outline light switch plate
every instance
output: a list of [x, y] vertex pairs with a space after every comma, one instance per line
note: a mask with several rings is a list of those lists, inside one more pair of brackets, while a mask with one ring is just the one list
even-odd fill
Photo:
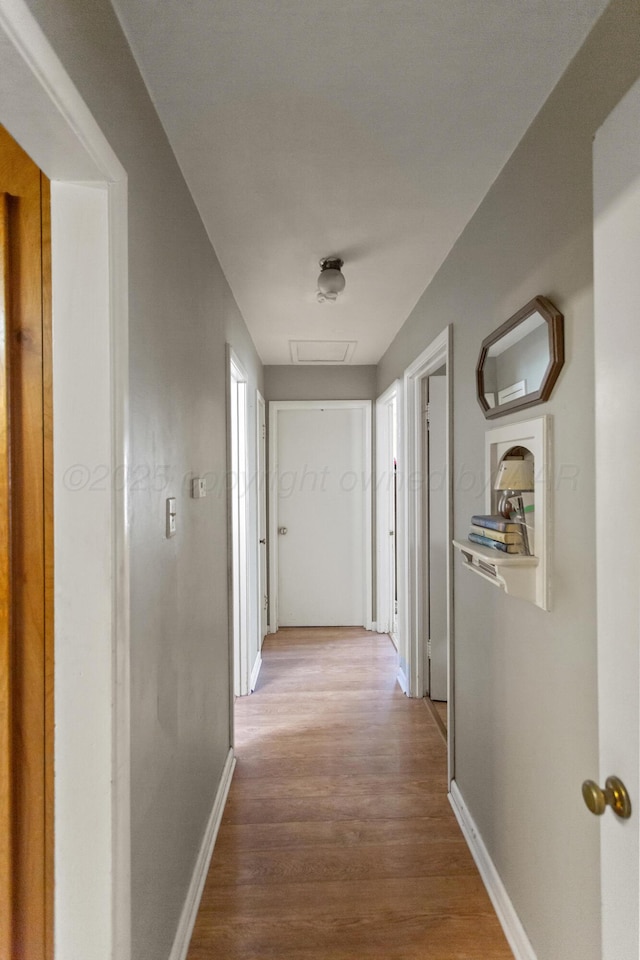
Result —
[[192, 498], [197, 499], [206, 497], [207, 488], [206, 487], [206, 479], [202, 478], [193, 478], [191, 485], [191, 494]]
[[171, 497], [166, 499], [166, 537], [169, 538], [173, 537], [176, 533], [176, 497]]

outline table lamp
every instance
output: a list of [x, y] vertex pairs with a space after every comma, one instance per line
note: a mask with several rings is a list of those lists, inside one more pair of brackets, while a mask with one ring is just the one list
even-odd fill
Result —
[[510, 501], [516, 500], [516, 521], [521, 524], [524, 551], [526, 555], [531, 555], [522, 494], [534, 491], [534, 465], [533, 460], [517, 459], [504, 459], [500, 463], [494, 489], [502, 493], [498, 506], [498, 512], [506, 517], [510, 517], [513, 508]]

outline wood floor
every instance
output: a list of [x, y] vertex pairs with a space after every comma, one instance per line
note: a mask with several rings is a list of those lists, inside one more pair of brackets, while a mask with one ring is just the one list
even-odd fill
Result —
[[387, 637], [352, 628], [290, 628], [266, 638], [263, 665], [255, 695], [236, 701], [236, 748], [238, 762], [193, 934], [188, 960], [463, 960], [513, 960], [510, 951], [446, 798], [446, 747], [425, 703], [404, 698], [395, 682], [396, 653]]
[[430, 710], [433, 716], [437, 726], [441, 733], [446, 743], [447, 741], [447, 715], [448, 705], [446, 701], [438, 701], [432, 700], [426, 697], [424, 703]]

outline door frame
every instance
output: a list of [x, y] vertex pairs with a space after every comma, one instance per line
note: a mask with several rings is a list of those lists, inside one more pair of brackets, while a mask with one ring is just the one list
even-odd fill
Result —
[[269, 444], [269, 462], [268, 466], [269, 490], [269, 579], [270, 587], [269, 610], [269, 629], [272, 633], [278, 630], [278, 595], [279, 591], [278, 564], [278, 413], [284, 410], [357, 409], [364, 410], [364, 453], [365, 461], [369, 466], [369, 481], [366, 485], [364, 502], [365, 562], [365, 588], [363, 601], [364, 627], [369, 630], [373, 629], [372, 611], [372, 485], [373, 481], [372, 462], [372, 403], [368, 400], [292, 400], [290, 401], [269, 401], [269, 418], [268, 422]]
[[423, 585], [426, 581], [422, 533], [425, 529], [423, 485], [424, 442], [422, 396], [424, 380], [446, 364], [447, 384], [446, 417], [446, 456], [448, 472], [446, 493], [447, 553], [447, 608], [448, 716], [447, 729], [449, 783], [454, 777], [454, 687], [453, 576], [453, 474], [452, 451], [453, 417], [452, 329], [449, 324], [405, 370], [403, 376], [403, 441], [399, 455], [402, 468], [399, 480], [401, 499], [403, 574], [402, 588], [399, 592], [403, 641], [400, 648], [400, 666], [402, 670], [404, 658], [408, 696], [424, 698], [425, 684], [426, 638], [423, 634]]
[[232, 703], [234, 696], [246, 696], [251, 692], [250, 633], [253, 593], [250, 587], [250, 562], [249, 537], [251, 529], [249, 504], [248, 455], [248, 375], [231, 346], [227, 344], [228, 398], [228, 461], [231, 466], [228, 487], [228, 508], [230, 543], [230, 611]]
[[[65, 468], [80, 464], [87, 470], [105, 464], [111, 480], [128, 476], [128, 262], [127, 177], [124, 169], [23, 0], [5, 0], [0, 7], [0, 87], [4, 125], [51, 181], [53, 262], [52, 266], [54, 349], [53, 357], [55, 574], [56, 578], [55, 636], [65, 641], [56, 645], [54, 678], [55, 746], [54, 929], [56, 958], [90, 955], [100, 960], [129, 960], [130, 938], [129, 526], [126, 483], [110, 482], [103, 491], [75, 491]], [[95, 210], [95, 189], [101, 191], [104, 216], [89, 238], [84, 252], [105, 282], [78, 295], [73, 274], [57, 243], [70, 212], [84, 201]], [[95, 382], [75, 375], [84, 366], [93, 370], [105, 388], [96, 396]], [[100, 337], [76, 336], [87, 330], [87, 316], [99, 325]], [[99, 630], [93, 631], [92, 609], [104, 615]], [[66, 603], [71, 585], [81, 604]], [[85, 404], [78, 404], [78, 391], [85, 392]]]
[[[392, 636], [393, 618], [392, 601], [389, 590], [397, 534], [395, 517], [391, 517], [392, 501], [388, 484], [393, 482], [393, 477], [389, 478], [389, 465], [393, 457], [393, 436], [390, 427], [393, 401], [396, 408], [396, 437], [399, 431], [398, 427], [400, 399], [400, 383], [396, 379], [376, 400], [376, 469], [375, 480], [376, 502], [375, 512], [376, 516], [376, 630], [381, 633], [389, 633], [397, 648], [398, 636]], [[392, 526], [394, 530], [394, 537], [389, 536]]]

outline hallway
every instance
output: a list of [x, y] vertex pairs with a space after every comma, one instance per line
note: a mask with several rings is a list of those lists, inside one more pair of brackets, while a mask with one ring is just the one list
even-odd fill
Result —
[[509, 960], [513, 958], [446, 797], [446, 747], [426, 704], [405, 698], [395, 682], [396, 655], [388, 637], [353, 628], [286, 628], [265, 639], [263, 665], [255, 694], [236, 702], [236, 770], [194, 930], [188, 960], [257, 960], [261, 958], [331, 960]]

